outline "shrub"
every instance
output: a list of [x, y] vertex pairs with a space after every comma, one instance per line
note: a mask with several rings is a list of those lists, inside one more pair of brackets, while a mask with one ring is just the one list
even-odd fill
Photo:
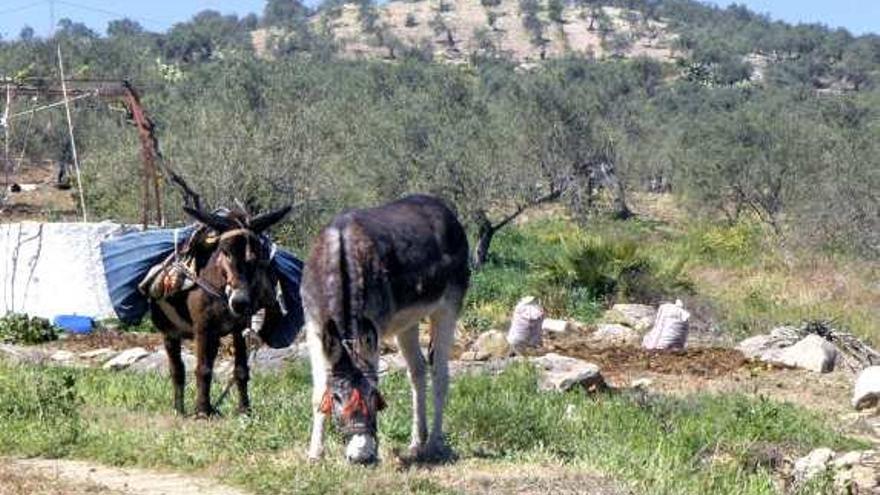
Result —
[[665, 264], [657, 263], [646, 255], [635, 240], [626, 238], [620, 239], [586, 236], [565, 244], [562, 255], [540, 261], [537, 265], [539, 290], [546, 287], [556, 291], [560, 287], [579, 294], [578, 300], [635, 300], [643, 302], [656, 302], [677, 293], [690, 291], [690, 284], [684, 277], [684, 260], [680, 259]]
[[25, 314], [16, 314], [14, 313], [0, 318], [0, 342], [16, 344], [36, 344], [56, 340], [58, 337], [58, 330], [46, 319], [34, 317], [29, 317]]

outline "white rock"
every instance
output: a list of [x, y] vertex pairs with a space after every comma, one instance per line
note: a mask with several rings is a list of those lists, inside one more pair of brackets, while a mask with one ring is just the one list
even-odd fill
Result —
[[495, 330], [491, 330], [480, 335], [474, 344], [473, 350], [475, 351], [477, 360], [492, 358], [504, 358], [510, 356], [511, 348], [504, 333]]
[[101, 362], [108, 360], [117, 354], [117, 351], [110, 348], [101, 348], [90, 351], [84, 352], [79, 354], [79, 357], [84, 360], [90, 361]]
[[542, 330], [546, 332], [553, 333], [565, 333], [571, 330], [571, 326], [568, 321], [564, 320], [545, 318], [542, 323]]
[[637, 346], [641, 340], [641, 336], [634, 330], [627, 326], [611, 323], [600, 323], [590, 337], [591, 340], [602, 345], [632, 345]]
[[832, 463], [836, 468], [848, 468], [852, 466], [857, 465], [861, 462], [863, 455], [862, 451], [851, 451], [840, 456], [834, 459]]
[[406, 370], [406, 361], [399, 353], [397, 353], [384, 355], [379, 358], [378, 373], [383, 374], [401, 370]]
[[800, 486], [807, 482], [817, 475], [825, 471], [828, 467], [831, 460], [834, 456], [834, 452], [828, 448], [820, 448], [814, 450], [807, 455], [795, 461], [793, 475], [796, 484]]
[[73, 352], [65, 350], [58, 350], [50, 356], [50, 360], [61, 363], [70, 363], [75, 360], [75, 355]]
[[834, 345], [817, 335], [811, 334], [790, 347], [764, 354], [761, 359], [772, 363], [801, 368], [820, 373], [826, 373], [832, 371], [837, 357], [837, 349]]
[[650, 305], [636, 304], [615, 304], [607, 314], [609, 321], [625, 324], [641, 332], [651, 328], [657, 313], [657, 309]]
[[530, 362], [540, 367], [541, 373], [539, 380], [539, 389], [543, 391], [566, 391], [576, 386], [583, 386], [588, 388], [594, 386], [604, 386], [604, 380], [597, 365], [582, 360], [551, 353], [540, 357], [531, 358]]
[[649, 378], [638, 378], [630, 383], [631, 388], [637, 388], [644, 389], [648, 388], [653, 384], [653, 380]]
[[855, 383], [852, 404], [855, 409], [859, 410], [871, 407], [877, 405], [880, 400], [880, 366], [872, 366], [863, 370], [859, 375]]
[[127, 368], [139, 360], [142, 359], [151, 353], [141, 347], [136, 347], [125, 350], [104, 364], [102, 368], [109, 370], [121, 370]]
[[[167, 355], [165, 351], [159, 350], [139, 359], [130, 365], [129, 369], [133, 371], [144, 372], [153, 372], [163, 374], [169, 373], [170, 368]], [[180, 354], [186, 370], [194, 370], [196, 366], [196, 359], [194, 355], [185, 350]]]
[[791, 327], [777, 327], [768, 334], [759, 335], [748, 338], [739, 343], [736, 347], [746, 358], [753, 359], [761, 359], [767, 352], [784, 348], [792, 345], [802, 338], [797, 328]]

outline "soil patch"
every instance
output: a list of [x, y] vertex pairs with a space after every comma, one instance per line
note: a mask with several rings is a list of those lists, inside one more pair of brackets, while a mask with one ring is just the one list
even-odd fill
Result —
[[585, 360], [599, 366], [604, 376], [611, 378], [643, 372], [674, 375], [688, 375], [703, 378], [713, 378], [727, 376], [740, 369], [748, 366], [750, 362], [741, 352], [733, 349], [716, 347], [690, 348], [680, 351], [650, 351], [630, 346], [598, 347], [596, 343], [583, 336], [566, 336], [556, 337], [550, 336], [545, 341], [544, 346], [548, 351]]
[[[174, 473], [164, 473], [139, 469], [127, 469], [109, 467], [80, 461], [64, 460], [32, 459], [20, 460], [10, 459], [2, 463], [7, 470], [17, 472], [28, 472], [37, 473], [38, 477], [65, 488], [60, 491], [21, 491], [20, 493], [70, 494], [99, 493], [137, 495], [245, 495], [243, 491], [220, 485], [211, 480]], [[76, 487], [83, 487], [78, 492]]]
[[97, 349], [108, 348], [116, 350], [123, 350], [135, 347], [141, 347], [153, 351], [163, 348], [163, 336], [159, 333], [127, 332], [112, 330], [97, 330], [89, 334], [83, 334], [70, 335], [64, 339], [48, 344], [52, 348], [58, 347], [73, 352], [84, 352]]

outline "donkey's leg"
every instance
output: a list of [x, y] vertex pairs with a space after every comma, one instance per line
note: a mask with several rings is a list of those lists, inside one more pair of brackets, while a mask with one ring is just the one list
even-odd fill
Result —
[[213, 368], [219, 346], [219, 336], [214, 332], [205, 328], [195, 328], [195, 335], [197, 366], [196, 373], [197, 387], [196, 410], [197, 415], [202, 416], [209, 416], [213, 415], [217, 412], [213, 407], [210, 401], [210, 394], [213, 375]]
[[427, 439], [426, 402], [426, 369], [425, 360], [419, 345], [419, 329], [417, 325], [398, 334], [396, 338], [400, 351], [406, 362], [412, 391], [412, 409], [413, 407], [411, 440], [410, 449], [413, 454], [419, 454], [424, 447]]
[[431, 317], [432, 335], [432, 384], [434, 408], [432, 429], [429, 437], [427, 453], [433, 455], [446, 454], [443, 431], [443, 415], [449, 384], [448, 362], [454, 339], [455, 328], [457, 319], [457, 305], [445, 304], [438, 309]]
[[234, 362], [234, 376], [239, 396], [238, 413], [245, 414], [249, 413], [251, 409], [248, 391], [249, 371], [247, 345], [244, 335], [240, 332], [233, 332]]
[[323, 454], [325, 415], [321, 410], [324, 395], [327, 390], [327, 376], [329, 364], [327, 362], [318, 329], [312, 322], [306, 322], [307, 341], [310, 357], [313, 387], [312, 396], [313, 419], [308, 456], [310, 460], [319, 460]]
[[164, 337], [164, 345], [169, 363], [170, 374], [173, 386], [173, 402], [175, 411], [182, 416], [185, 412], [184, 405], [185, 367], [181, 355], [181, 342], [180, 338], [170, 336], [166, 334]]

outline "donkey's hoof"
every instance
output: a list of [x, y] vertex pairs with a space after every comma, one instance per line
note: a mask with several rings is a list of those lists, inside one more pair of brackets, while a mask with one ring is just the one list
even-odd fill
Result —
[[218, 410], [217, 410], [212, 407], [206, 410], [200, 410], [196, 412], [194, 418], [198, 420], [208, 420], [217, 418], [221, 416]]

